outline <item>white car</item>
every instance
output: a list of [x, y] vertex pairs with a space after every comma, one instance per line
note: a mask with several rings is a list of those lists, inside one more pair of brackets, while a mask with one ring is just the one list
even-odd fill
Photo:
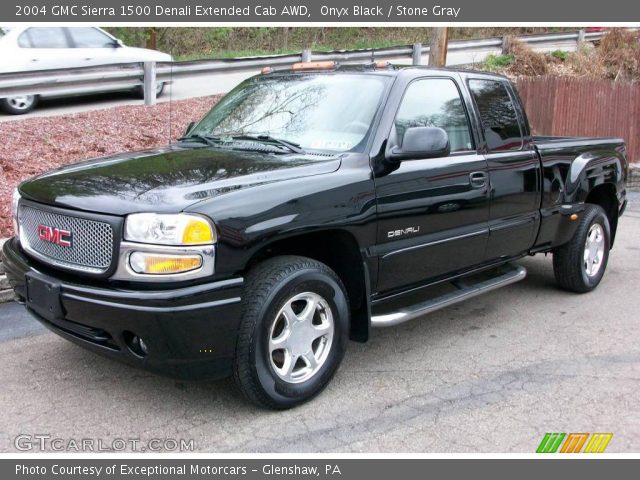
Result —
[[[123, 42], [98, 27], [47, 27], [0, 28], [0, 73], [94, 66], [109, 64], [152, 61], [161, 62], [172, 61], [172, 56], [153, 50], [125, 46]], [[33, 110], [42, 95], [21, 95], [0, 99], [0, 109], [11, 114], [23, 114]], [[77, 86], [50, 96], [55, 97], [121, 90], [122, 87], [95, 86], [89, 87]], [[158, 82], [156, 92], [159, 97], [165, 87], [163, 82]], [[141, 86], [133, 88], [139, 95], [143, 95]]]

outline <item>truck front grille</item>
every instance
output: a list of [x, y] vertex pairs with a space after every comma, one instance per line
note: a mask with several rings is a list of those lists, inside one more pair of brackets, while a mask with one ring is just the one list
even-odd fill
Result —
[[[111, 265], [113, 254], [114, 234], [113, 227], [108, 223], [50, 211], [21, 204], [18, 211], [18, 217], [20, 229], [20, 240], [23, 248], [33, 256], [44, 262], [49, 264], [92, 273], [105, 273]], [[66, 232], [60, 237], [60, 231]]]

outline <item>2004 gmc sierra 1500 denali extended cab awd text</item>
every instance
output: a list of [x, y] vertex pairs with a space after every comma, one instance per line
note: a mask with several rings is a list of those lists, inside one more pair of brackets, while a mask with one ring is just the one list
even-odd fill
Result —
[[525, 278], [526, 270], [512, 261], [530, 254], [551, 252], [558, 286], [573, 292], [589, 292], [601, 282], [619, 218], [624, 211], [627, 165], [622, 139], [533, 137], [516, 90], [507, 78], [482, 72], [396, 67], [381, 63], [351, 67], [325, 62], [297, 64], [286, 70], [267, 69], [230, 92], [178, 142], [164, 148], [120, 155], [69, 165], [20, 184], [14, 199], [16, 236], [3, 247], [5, 269], [18, 298], [39, 321], [63, 337], [92, 350], [148, 370], [184, 379], [213, 379], [233, 375], [241, 391], [254, 403], [273, 408], [288, 408], [309, 399], [326, 387], [342, 360], [349, 339], [366, 342], [371, 327], [393, 325]]

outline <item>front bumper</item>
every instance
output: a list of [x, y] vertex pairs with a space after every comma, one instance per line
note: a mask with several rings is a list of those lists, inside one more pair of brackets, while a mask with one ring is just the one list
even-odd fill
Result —
[[[9, 282], [30, 313], [48, 328], [62, 337], [95, 352], [152, 372], [186, 380], [208, 380], [226, 377], [231, 371], [240, 316], [240, 304], [243, 282], [243, 278], [234, 278], [201, 285], [195, 285], [171, 289], [148, 290], [149, 285], [144, 289], [120, 288], [98, 285], [77, 283], [79, 279], [52, 270], [26, 256], [15, 238], [5, 242], [2, 252], [3, 262]], [[133, 334], [143, 339], [149, 350], [146, 355], [137, 354], [127, 343]]]

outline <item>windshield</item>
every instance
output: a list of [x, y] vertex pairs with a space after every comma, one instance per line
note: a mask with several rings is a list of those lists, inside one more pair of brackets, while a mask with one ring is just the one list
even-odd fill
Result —
[[324, 75], [301, 75], [262, 77], [244, 82], [226, 96], [190, 131], [190, 135], [201, 135], [222, 137], [244, 136], [268, 136], [294, 143], [305, 149], [344, 151], [356, 149], [364, 143], [382, 98], [387, 78], [378, 76], [352, 75], [346, 74]]

